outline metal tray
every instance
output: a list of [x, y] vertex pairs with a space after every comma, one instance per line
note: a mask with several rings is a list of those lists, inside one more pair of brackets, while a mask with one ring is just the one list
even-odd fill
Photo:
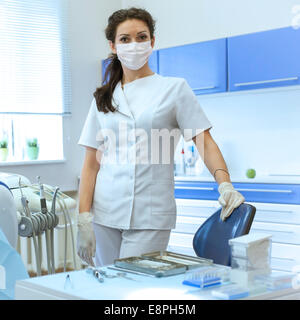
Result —
[[161, 277], [179, 274], [184, 273], [187, 269], [185, 265], [170, 261], [161, 260], [150, 257], [140, 256], [131, 257], [114, 260], [114, 265], [118, 267], [145, 273], [148, 274], [154, 275], [157, 277]]
[[180, 254], [168, 251], [155, 251], [157, 252], [153, 252], [141, 255], [142, 258], [146, 257], [153, 258], [158, 261], [171, 262], [173, 262], [186, 266], [186, 269], [189, 270], [205, 265], [211, 265], [213, 264], [213, 260], [200, 257], [195, 257], [182, 254]]

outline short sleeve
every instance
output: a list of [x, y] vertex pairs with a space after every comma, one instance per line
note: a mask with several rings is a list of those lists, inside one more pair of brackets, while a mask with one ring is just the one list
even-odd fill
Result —
[[101, 143], [100, 139], [101, 133], [101, 129], [99, 120], [98, 115], [99, 111], [98, 111], [95, 98], [93, 98], [89, 111], [82, 130], [81, 135], [78, 142], [79, 145], [91, 147], [97, 149], [98, 149]]
[[179, 85], [177, 94], [176, 105], [176, 118], [178, 126], [183, 136], [185, 141], [189, 141], [198, 134], [212, 127], [212, 125], [203, 110], [196, 96], [184, 78]]

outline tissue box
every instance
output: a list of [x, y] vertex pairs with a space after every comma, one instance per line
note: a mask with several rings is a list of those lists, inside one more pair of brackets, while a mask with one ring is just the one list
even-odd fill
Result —
[[246, 270], [251, 269], [262, 269], [270, 265], [271, 253], [271, 239], [272, 235], [263, 233], [254, 233], [228, 240], [231, 247], [232, 259], [232, 267], [242, 268]]

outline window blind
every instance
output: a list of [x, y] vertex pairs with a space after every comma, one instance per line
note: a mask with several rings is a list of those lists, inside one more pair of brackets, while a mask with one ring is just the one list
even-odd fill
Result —
[[19, 114], [26, 113], [43, 114], [71, 114], [71, 91], [70, 56], [68, 38], [68, 0], [0, 0], [0, 113]]

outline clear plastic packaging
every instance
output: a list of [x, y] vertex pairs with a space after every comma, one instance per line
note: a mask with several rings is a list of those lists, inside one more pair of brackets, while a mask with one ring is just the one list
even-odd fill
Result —
[[270, 256], [271, 244], [271, 235], [262, 233], [254, 233], [235, 238], [229, 240], [229, 245], [231, 246], [231, 250], [232, 256], [236, 257], [249, 258], [253, 258], [265, 256]]
[[273, 272], [268, 275], [261, 275], [255, 276], [254, 282], [261, 285], [265, 286], [267, 289], [271, 290], [275, 290], [287, 288], [291, 287], [293, 278], [296, 276], [294, 273], [277, 272]]
[[222, 284], [222, 283], [230, 280], [230, 269], [229, 267], [209, 266], [204, 266], [199, 268], [188, 271], [185, 274], [185, 279], [182, 283], [186, 285], [195, 286], [193, 287], [203, 288], [216, 285]]
[[232, 268], [230, 274], [230, 280], [231, 282], [236, 283], [240, 285], [249, 287], [254, 285], [254, 280], [256, 276], [261, 275], [267, 275], [272, 272], [270, 268], [266, 269], [256, 269], [247, 271], [240, 269], [236, 268]]
[[231, 258], [231, 267], [234, 269], [239, 269], [243, 270], [248, 271], [259, 269], [269, 269], [270, 267], [270, 256], [269, 254], [265, 255], [267, 256], [257, 257], [257, 259], [246, 258], [242, 258], [233, 256]]
[[242, 287], [238, 285], [234, 284], [230, 284], [220, 288], [212, 290], [211, 292], [212, 296], [213, 296], [220, 299], [231, 300], [240, 299], [249, 296], [249, 289], [246, 287]]

